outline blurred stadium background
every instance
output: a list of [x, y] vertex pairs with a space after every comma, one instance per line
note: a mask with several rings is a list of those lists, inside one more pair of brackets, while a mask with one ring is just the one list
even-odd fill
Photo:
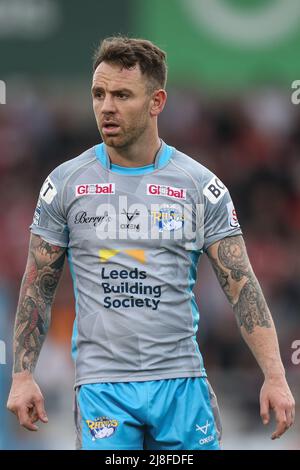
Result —
[[300, 449], [299, 395], [300, 389], [299, 366], [292, 363], [292, 342], [300, 338], [300, 258], [299, 241], [300, 219], [300, 107], [291, 103], [292, 82], [300, 78], [300, 0], [116, 0], [109, 2], [98, 0], [0, 0], [0, 79], [6, 82], [6, 104], [0, 105], [0, 206], [1, 228], [0, 263], [0, 339], [6, 343], [6, 365], [0, 363], [0, 449], [73, 449], [74, 443], [72, 404], [73, 367], [70, 356], [70, 340], [74, 311], [71, 281], [67, 266], [56, 298], [51, 329], [37, 367], [36, 378], [45, 396], [49, 423], [34, 434], [20, 428], [15, 418], [5, 408], [10, 382], [12, 363], [12, 332], [19, 287], [26, 260], [30, 224], [41, 184], [51, 170], [60, 163], [75, 156], [99, 141], [90, 100], [91, 57], [101, 38], [118, 33], [147, 37], [168, 52], [169, 74], [167, 107], [160, 119], [160, 132], [163, 139], [189, 154], [215, 172], [230, 189], [244, 233], [250, 257], [271, 309], [278, 331], [281, 351], [289, 382], [298, 403], [298, 414], [294, 428], [279, 440], [272, 442], [270, 436], [275, 423], [264, 429], [259, 417], [259, 397], [262, 375], [239, 333], [233, 315], [204, 256], [200, 265], [199, 280], [195, 290], [201, 313], [198, 339], [210, 380], [217, 394], [223, 420], [223, 448], [228, 449]]

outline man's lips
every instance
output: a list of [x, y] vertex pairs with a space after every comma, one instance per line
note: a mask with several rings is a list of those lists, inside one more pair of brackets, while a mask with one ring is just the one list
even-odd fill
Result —
[[102, 125], [102, 130], [105, 134], [110, 135], [112, 135], [117, 134], [120, 128], [120, 127], [117, 123], [111, 122], [104, 122]]

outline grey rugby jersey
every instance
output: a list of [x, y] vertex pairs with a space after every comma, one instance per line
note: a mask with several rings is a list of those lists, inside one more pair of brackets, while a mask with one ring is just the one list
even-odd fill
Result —
[[137, 168], [112, 166], [104, 144], [97, 145], [77, 157], [58, 166], [45, 181], [42, 187], [30, 230], [51, 244], [67, 247], [67, 254], [73, 281], [76, 304], [76, 316], [73, 329], [72, 350], [76, 373], [75, 385], [88, 383], [140, 381], [184, 377], [207, 376], [196, 340], [199, 313], [192, 290], [195, 282], [199, 256], [213, 243], [225, 237], [241, 233], [229, 192], [220, 180], [206, 168], [188, 156], [163, 142], [153, 165]]

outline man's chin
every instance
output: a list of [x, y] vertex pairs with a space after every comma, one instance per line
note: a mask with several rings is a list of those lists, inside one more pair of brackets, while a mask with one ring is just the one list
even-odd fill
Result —
[[109, 136], [101, 134], [102, 139], [105, 144], [111, 146], [113, 146], [114, 142], [116, 142], [116, 136]]
[[110, 147], [116, 148], [120, 148], [124, 147], [124, 141], [118, 136], [112, 136], [102, 135], [102, 139], [105, 144]]

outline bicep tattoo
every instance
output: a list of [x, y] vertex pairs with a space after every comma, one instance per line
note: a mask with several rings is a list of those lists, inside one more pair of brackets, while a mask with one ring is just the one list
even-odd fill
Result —
[[251, 334], [256, 326], [271, 328], [271, 317], [260, 286], [252, 269], [248, 258], [243, 240], [241, 236], [226, 237], [218, 243], [216, 253], [212, 254], [212, 250], [209, 250], [209, 254], [214, 270], [222, 288], [233, 308], [239, 325], [244, 327], [247, 333]]

